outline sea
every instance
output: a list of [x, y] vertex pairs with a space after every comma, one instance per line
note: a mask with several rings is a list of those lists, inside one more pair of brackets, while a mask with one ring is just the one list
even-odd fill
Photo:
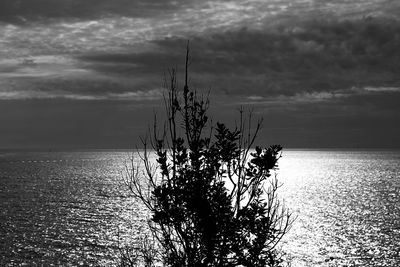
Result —
[[[131, 160], [136, 161], [138, 156], [132, 151], [74, 151], [62, 152], [0, 151], [0, 266], [114, 266], [118, 264], [119, 248], [133, 244], [143, 235], [149, 214], [143, 206], [132, 198], [123, 181]], [[293, 267], [314, 266], [400, 266], [400, 150], [292, 150], [288, 149], [283, 151], [276, 174], [280, 184], [278, 197], [295, 219], [289, 232], [278, 246], [285, 260]]]

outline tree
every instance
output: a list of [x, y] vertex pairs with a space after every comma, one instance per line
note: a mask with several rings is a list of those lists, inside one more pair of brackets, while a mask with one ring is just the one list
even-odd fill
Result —
[[[281, 155], [281, 146], [274, 145], [267, 148], [253, 147], [262, 124], [260, 120], [254, 124], [251, 113], [245, 118], [243, 109], [240, 110], [239, 121], [233, 130], [222, 123], [211, 124], [207, 111], [209, 106], [208, 97], [201, 96], [188, 88], [188, 71], [189, 49], [188, 45], [186, 56], [184, 88], [182, 92], [178, 91], [176, 70], [172, 69], [169, 73], [169, 81], [165, 82], [167, 93], [164, 98], [167, 118], [164, 127], [160, 128], [156, 118], [150, 137], [142, 139], [144, 150], [138, 153], [142, 164], [128, 169], [125, 181], [134, 197], [143, 203], [150, 212], [149, 227], [155, 241], [158, 245], [162, 262], [167, 266], [279, 266], [282, 262], [275, 247], [290, 227], [292, 220], [291, 215], [277, 198], [278, 183], [276, 176], [271, 178], [271, 173], [277, 166], [277, 162]], [[151, 160], [151, 153], [155, 153], [156, 162]]]

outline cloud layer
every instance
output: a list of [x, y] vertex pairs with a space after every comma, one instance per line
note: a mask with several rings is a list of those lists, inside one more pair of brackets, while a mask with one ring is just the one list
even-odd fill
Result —
[[[132, 106], [138, 114], [146, 114], [157, 107], [162, 94], [163, 75], [172, 67], [178, 67], [178, 76], [182, 71], [186, 42], [190, 38], [191, 58], [191, 86], [209, 91], [218, 111], [214, 114], [224, 120], [232, 120], [232, 108], [243, 105], [253, 108], [268, 121], [271, 141], [296, 146], [341, 146], [379, 146], [378, 139], [387, 141], [383, 146], [400, 146], [397, 136], [400, 130], [396, 123], [400, 117], [399, 99], [400, 35], [400, 2], [388, 0], [362, 0], [302, 1], [277, 0], [197, 1], [169, 0], [165, 1], [123, 0], [40, 0], [20, 1], [2, 0], [0, 4], [0, 98], [3, 114], [16, 114], [0, 118], [1, 125], [12, 125], [5, 132], [9, 133], [0, 146], [45, 146], [50, 134], [60, 134], [52, 127], [65, 125], [77, 133], [80, 127], [84, 128], [88, 136], [97, 131], [108, 132], [96, 139], [63, 136], [53, 140], [54, 144], [69, 146], [74, 143], [97, 147], [113, 137], [120, 136], [119, 147], [131, 140], [124, 132], [132, 134], [132, 128], [127, 127]], [[143, 130], [148, 122], [143, 116], [134, 116], [137, 127]], [[27, 129], [24, 124], [37, 135], [31, 141], [24, 133]], [[29, 118], [35, 123], [28, 123], [21, 111], [38, 115]], [[104, 125], [96, 110], [104, 111]]]
[[[395, 20], [365, 18], [351, 21], [309, 21], [293, 26], [282, 25], [272, 30], [264, 30], [243, 29], [195, 37], [191, 41], [191, 68], [194, 82], [199, 87], [212, 88], [213, 93], [233, 96], [238, 95], [249, 95], [261, 98], [284, 96], [329, 94], [333, 95], [358, 93], [352, 88], [379, 87], [400, 87], [398, 72], [400, 65], [400, 22]], [[109, 75], [147, 76], [150, 80], [154, 72], [160, 73], [169, 66], [176, 66], [182, 63], [186, 39], [182, 38], [167, 38], [151, 42], [156, 51], [137, 53], [114, 53], [86, 54], [78, 58], [94, 71]]]
[[137, 0], [115, 0], [111, 1], [103, 0], [87, 0], [83, 1], [79, 0], [35, 0], [25, 1], [3, 0], [0, 5], [0, 19], [7, 22], [16, 23], [23, 23], [30, 20], [57, 19], [97, 19], [101, 17], [117, 15], [122, 16], [146, 17], [159, 16], [160, 10], [167, 11], [174, 10], [185, 5], [183, 4], [190, 1], [171, 1], [157, 0], [153, 1]]

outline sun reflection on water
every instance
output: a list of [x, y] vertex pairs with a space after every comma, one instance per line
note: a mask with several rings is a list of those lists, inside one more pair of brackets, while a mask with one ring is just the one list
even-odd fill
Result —
[[400, 153], [388, 151], [315, 151], [288, 151], [281, 160], [279, 174], [280, 180], [283, 184], [281, 196], [286, 200], [287, 205], [298, 217], [291, 231], [286, 237], [284, 247], [293, 259], [292, 266], [396, 266], [400, 261], [399, 249], [400, 235], [396, 231], [400, 226], [400, 210], [397, 204], [400, 200], [399, 190], [400, 186]]

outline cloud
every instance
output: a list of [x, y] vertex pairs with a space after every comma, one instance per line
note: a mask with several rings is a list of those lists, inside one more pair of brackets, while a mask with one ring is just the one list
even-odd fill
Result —
[[314, 1], [292, 0], [238, 0], [234, 1], [228, 0], [207, 1], [181, 0], [115, 0], [111, 1], [105, 0], [31, 0], [27, 1], [15, 0], [1, 0], [0, 5], [0, 21], [19, 23], [25, 23], [30, 21], [52, 19], [65, 19], [96, 20], [100, 18], [118, 16], [141, 18], [173, 16], [178, 17], [189, 13], [191, 20], [203, 19], [214, 15], [221, 22], [231, 24], [232, 20], [251, 21], [258, 23], [264, 19], [268, 19], [276, 15], [284, 15], [280, 19], [286, 20], [288, 15], [300, 16], [321, 16], [327, 14], [345, 17], [361, 17], [366, 15], [395, 16], [400, 6], [395, 1], [387, 0], [350, 0]]
[[163, 96], [163, 90], [159, 89], [154, 89], [152, 90], [144, 91], [138, 90], [140, 91], [113, 92], [103, 92], [94, 94], [90, 94], [83, 92], [75, 92], [55, 90], [48, 91], [44, 90], [20, 90], [4, 91], [0, 91], [0, 100], [23, 100], [46, 99], [60, 99], [79, 100], [94, 101], [105, 100], [112, 101], [116, 100], [131, 101], [140, 101], [138, 102], [148, 101], [161, 100]]
[[400, 92], [400, 88], [398, 87], [365, 87], [364, 90], [371, 92], [394, 92], [392, 93]]
[[[327, 93], [337, 94], [338, 91], [354, 88], [396, 88], [400, 86], [398, 71], [400, 67], [400, 35], [400, 22], [395, 20], [365, 18], [354, 20], [306, 21], [295, 25], [281, 25], [271, 29], [243, 29], [199, 35], [191, 39], [191, 63], [190, 68], [194, 88], [211, 88], [213, 94], [238, 95], [252, 95], [261, 97], [290, 96], [308, 95], [317, 98]], [[97, 72], [109, 75], [128, 75], [146, 77], [153, 80], [169, 67], [182, 66], [187, 39], [180, 37], [171, 37], [150, 42], [153, 49], [145, 52], [91, 53], [80, 55], [77, 59], [90, 68]]]
[[56, 1], [50, 0], [32, 0], [26, 1], [2, 0], [0, 6], [0, 20], [11, 22], [24, 22], [26, 19], [31, 20], [31, 19], [38, 20], [46, 18], [68, 18], [93, 19], [106, 16], [115, 15], [142, 17], [147, 17], [159, 14], [161, 10], [166, 11], [175, 10], [181, 6], [184, 6], [185, 1], [173, 0], [175, 1], [159, 0], [152, 1], [138, 0], [115, 0], [111, 1], [105, 0], [87, 0], [83, 1], [77, 0], [60, 0]]
[[272, 2], [256, 0], [238, 0], [234, 1], [228, 0], [207, 1], [183, 0], [158, 0], [154, 1], [140, 0], [116, 0], [112, 1], [104, 0], [88, 0], [84, 1], [76, 0], [60, 0], [56, 1], [48, 0], [35, 0], [25, 1], [3, 0], [0, 4], [0, 21], [17, 25], [21, 25], [28, 26], [32, 23], [40, 22], [48, 24], [52, 24], [59, 21], [95, 21], [112, 18], [129, 18], [150, 20], [155, 19], [160, 22], [160, 25], [173, 24], [179, 28], [186, 27], [200, 29], [222, 27], [231, 27], [237, 23], [248, 24], [257, 23], [267, 16], [272, 16], [285, 11], [291, 1], [285, 0], [280, 0]]
[[[356, 86], [395, 86], [399, 85], [397, 70], [400, 66], [399, 40], [400, 23], [396, 21], [373, 20], [339, 21], [308, 23], [302, 25], [302, 31], [297, 31], [287, 26], [273, 32], [248, 30], [234, 31], [202, 38], [194, 39], [192, 43], [192, 50], [196, 51], [193, 56], [196, 63], [194, 69], [200, 73], [208, 75], [215, 73], [223, 77], [222, 73], [228, 73], [235, 76], [239, 80], [245, 80], [238, 85], [243, 89], [227, 89], [235, 93], [251, 90], [261, 90], [264, 83], [265, 93], [273, 93], [293, 94], [300, 90], [315, 91], [334, 90]], [[166, 43], [171, 42], [173, 47], [177, 46], [174, 40], [165, 40]]]
[[[0, 8], [0, 19], [6, 20], [11, 16], [21, 19], [25, 23], [5, 23], [0, 29], [0, 33], [3, 37], [1, 42], [5, 45], [0, 52], [0, 56], [21, 55], [65, 54], [77, 54], [85, 52], [123, 51], [128, 49], [135, 50], [148, 50], [149, 42], [169, 36], [192, 36], [211, 31], [216, 32], [222, 29], [235, 28], [257, 23], [261, 13], [259, 6], [265, 15], [269, 7], [257, 1], [250, 3], [243, 1], [214, 1], [210, 2], [184, 1], [162, 1], [158, 2], [150, 1], [99, 1], [94, 4], [90, 1], [56, 1], [33, 0], [29, 1], [12, 2], [0, 2], [9, 8]], [[80, 15], [85, 9], [86, 5], [90, 6], [88, 16]], [[131, 15], [129, 10], [136, 10]]]
[[[333, 15], [323, 19], [314, 16], [300, 19], [294, 14], [289, 21], [283, 14], [292, 8], [286, 1], [278, 1], [266, 6], [263, 1], [254, 1], [246, 8], [243, 2], [218, 1], [214, 3], [204, 3], [199, 6], [191, 3], [184, 7], [189, 11], [193, 4], [197, 9], [174, 19], [171, 17], [167, 19], [115, 17], [102, 18], [98, 20], [57, 21], [50, 25], [37, 23], [27, 27], [9, 25], [2, 29], [6, 37], [6, 49], [3, 55], [12, 55], [12, 44], [18, 45], [14, 50], [15, 56], [10, 56], [0, 62], [0, 76], [23, 86], [29, 84], [22, 79], [33, 78], [44, 80], [32, 82], [37, 89], [55, 88], [59, 92], [70, 92], [98, 97], [97, 94], [152, 90], [161, 86], [163, 73], [170, 67], [182, 66], [187, 38], [185, 32], [206, 14], [211, 15], [204, 27], [195, 28], [191, 39], [191, 84], [197, 88], [211, 89], [212, 94], [227, 96], [252, 96], [264, 99], [276, 99], [281, 96], [296, 99], [328, 99], [329, 94], [338, 97], [338, 91], [353, 88], [397, 88], [400, 84], [397, 73], [399, 66], [400, 24], [398, 20], [379, 18], [344, 19]], [[259, 13], [257, 9], [281, 10], [276, 24], [269, 25], [262, 19], [248, 27], [238, 27], [244, 20], [234, 22], [233, 13], [242, 13], [253, 19]], [[305, 12], [307, 5], [296, 2], [298, 13]], [[321, 11], [325, 5], [319, 2], [310, 9]], [[209, 28], [216, 21], [220, 22], [218, 32]], [[194, 16], [189, 26], [184, 23]], [[233, 27], [224, 28], [225, 21]], [[215, 12], [226, 8], [228, 12]], [[167, 37], [170, 29], [173, 37]], [[335, 6], [343, 6], [338, 1]], [[338, 11], [342, 16], [345, 11]], [[173, 6], [179, 3], [169, 3]]]
[[286, 95], [266, 96], [267, 97], [253, 95], [246, 97], [245, 100], [236, 98], [236, 101], [231, 101], [230, 105], [252, 106], [264, 109], [288, 109], [293, 110], [297, 109], [301, 110], [303, 105], [316, 106], [324, 105], [334, 107], [338, 109], [335, 113], [344, 108], [357, 109], [357, 107], [362, 107], [370, 112], [378, 112], [391, 110], [393, 112], [400, 114], [400, 109], [396, 103], [400, 100], [400, 87], [391, 87], [387, 88], [377, 87], [378, 88], [369, 87], [365, 88], [351, 88], [344, 90], [313, 92], [301, 92], [290, 96]]
[[[296, 25], [307, 20], [320, 19], [324, 20], [336, 16], [343, 17], [346, 11], [354, 16], [355, 10], [364, 16], [371, 14], [372, 10], [379, 10], [383, 12], [379, 16], [387, 16], [395, 10], [400, 10], [400, 4], [386, 1], [373, 2], [357, 1], [316, 1], [312, 2], [280, 0], [274, 1], [248, 0], [229, 1], [225, 0], [213, 1], [150, 1], [138, 0], [134, 1], [122, 0], [111, 1], [105, 0], [90, 0], [86, 1], [72, 0], [37, 0], [23, 1], [5, 0], [0, 2], [0, 19], [6, 22], [0, 29], [0, 33], [3, 37], [2, 42], [1, 56], [43, 54], [74, 54], [88, 52], [102, 52], [109, 51], [113, 52], [130, 50], [148, 50], [149, 42], [171, 36], [183, 37], [185, 39], [206, 34], [234, 31], [244, 27], [254, 30], [269, 31], [281, 25]], [[11, 17], [19, 19], [25, 22], [10, 24], [7, 20]], [[332, 11], [338, 11], [339, 15], [332, 15]]]
[[0, 61], [0, 100], [51, 99], [55, 99], [59, 98], [77, 100], [123, 100], [146, 101], [160, 99], [162, 95], [160, 89], [161, 85], [161, 81], [154, 83], [149, 83], [146, 77], [113, 76], [100, 74], [81, 64], [76, 60], [67, 57], [53, 56], [37, 56], [35, 57], [12, 59], [5, 59]]
[[35, 78], [58, 77], [62, 76], [65, 77], [81, 77], [88, 74], [88, 71], [77, 66], [76, 61], [72, 59], [61, 56], [32, 56], [30, 57], [23, 57], [11, 59], [4, 59], [0, 60], [0, 78]]

